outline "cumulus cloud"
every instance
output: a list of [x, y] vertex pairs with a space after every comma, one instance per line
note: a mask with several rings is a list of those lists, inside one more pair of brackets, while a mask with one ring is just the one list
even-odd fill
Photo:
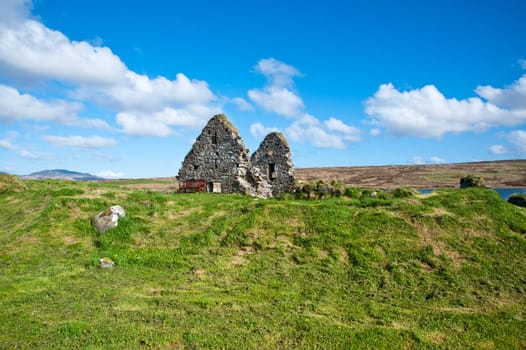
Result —
[[[291, 126], [286, 129], [287, 136], [292, 140], [298, 142], [302, 142], [307, 141], [312, 143], [315, 147], [326, 148], [332, 148], [341, 149], [345, 148], [348, 142], [360, 140], [360, 131], [353, 127], [349, 126], [342, 122], [334, 118], [322, 122], [313, 116], [306, 113], [304, 116], [296, 120]], [[343, 127], [339, 130], [333, 130], [336, 125], [340, 125]]]
[[31, 0], [2, 0], [0, 3], [0, 26], [11, 26], [17, 24], [19, 21], [29, 17], [29, 15], [31, 8]]
[[361, 131], [357, 128], [353, 126], [350, 126], [339, 120], [335, 118], [330, 118], [324, 122], [326, 128], [331, 131], [338, 133], [340, 133], [345, 141], [357, 142], [361, 140]]
[[254, 111], [254, 107], [248, 102], [245, 99], [238, 97], [231, 100], [236, 105], [239, 110], [244, 111]]
[[9, 67], [11, 73], [25, 77], [37, 77], [45, 79], [54, 79], [71, 83], [92, 84], [109, 84], [122, 79], [127, 69], [123, 62], [106, 47], [95, 47], [84, 41], [70, 41], [66, 36], [59, 32], [45, 27], [42, 23], [28, 19], [21, 21], [18, 26], [0, 27], [0, 66]]
[[304, 107], [303, 100], [296, 94], [286, 88], [274, 86], [269, 86], [263, 89], [254, 89], [249, 91], [248, 94], [249, 98], [255, 103], [267, 111], [276, 113], [288, 117], [296, 117], [301, 113]]
[[[295, 86], [293, 78], [302, 76], [301, 72], [292, 66], [273, 58], [261, 59], [255, 67], [255, 71], [265, 76], [267, 83], [262, 89], [253, 89], [248, 91], [249, 99], [263, 109], [288, 118], [292, 118], [293, 122], [286, 130], [287, 136], [292, 140], [298, 142], [308, 142], [316, 147], [344, 149], [349, 142], [358, 142], [361, 138], [361, 132], [358, 128], [351, 126], [336, 118], [332, 118], [322, 121], [312, 115], [305, 112], [304, 102], [295, 90]], [[264, 127], [262, 123], [254, 123], [251, 127], [251, 134], [256, 138], [260, 138], [274, 129]]]
[[446, 160], [446, 159], [436, 156], [431, 156], [429, 159], [431, 163], [440, 164], [448, 162]]
[[438, 156], [432, 156], [428, 158], [425, 158], [421, 156], [414, 156], [408, 160], [409, 165], [410, 164], [420, 165], [431, 164], [442, 164], [447, 162], [447, 160]]
[[21, 157], [32, 160], [52, 160], [53, 158], [50, 154], [39, 152], [28, 151], [28, 150], [23, 149], [18, 152], [18, 153]]
[[516, 131], [512, 131], [509, 135], [509, 140], [514, 146], [518, 153], [522, 154], [526, 154], [526, 131], [522, 130], [514, 130]]
[[[447, 133], [458, 133], [468, 131], [481, 131], [492, 127], [504, 125], [515, 125], [526, 121], [526, 110], [505, 109], [490, 102], [486, 102], [477, 97], [460, 100], [453, 98], [446, 98], [434, 85], [428, 85], [422, 88], [403, 92], [397, 89], [390, 83], [381, 85], [377, 92], [366, 101], [366, 112], [376, 124], [386, 127], [393, 134], [403, 136], [412, 136], [440, 138]], [[490, 94], [486, 90], [486, 99]]]
[[[61, 89], [60, 95], [78, 100], [75, 102], [65, 101], [64, 97], [57, 98], [53, 101], [40, 101], [28, 94], [17, 94], [18, 90], [4, 86], [0, 94], [1, 101], [5, 105], [13, 95], [22, 104], [19, 108], [12, 102], [9, 107], [18, 109], [7, 114], [5, 107], [0, 114], [0, 119], [20, 120], [21, 118], [60, 122], [68, 125], [98, 127], [109, 127], [106, 123], [97, 119], [85, 119], [76, 117], [84, 101], [109, 109], [116, 114], [116, 119], [119, 124], [130, 122], [122, 127], [124, 133], [159, 136], [170, 134], [172, 126], [185, 126], [198, 129], [204, 124], [202, 110], [222, 110], [216, 98], [205, 81], [191, 79], [179, 72], [173, 80], [160, 76], [153, 78], [129, 70], [119, 57], [112, 52], [110, 48], [101, 46], [103, 41], [101, 38], [92, 43], [85, 41], [73, 41], [60, 32], [49, 28], [36, 20], [29, 18], [30, 1], [7, 0], [0, 5], [2, 23], [0, 25], [0, 77], [7, 77], [14, 81], [24, 80], [26, 86], [36, 85], [41, 86], [51, 81], [58, 82]], [[165, 114], [168, 109], [178, 112], [170, 114], [170, 122], [165, 123], [158, 118], [154, 123], [162, 124], [162, 132], [148, 130], [142, 134], [137, 126], [147, 126], [151, 121], [150, 114]], [[17, 15], [18, 20], [8, 24], [2, 17]], [[177, 117], [181, 117], [181, 121], [173, 121]], [[40, 106], [44, 108], [32, 108]]]
[[108, 124], [100, 119], [93, 119], [79, 118], [77, 114], [83, 109], [83, 104], [76, 102], [70, 102], [58, 99], [49, 101], [42, 101], [29, 94], [20, 93], [18, 90], [12, 87], [0, 84], [0, 122], [10, 122], [23, 120], [42, 121], [46, 121], [78, 126], [88, 127], [109, 128]]
[[51, 143], [57, 146], [63, 147], [86, 148], [99, 148], [115, 146], [117, 143], [115, 139], [96, 136], [92, 136], [88, 137], [82, 136], [61, 136], [47, 135], [42, 138], [43, 140]]
[[255, 67], [255, 71], [264, 75], [267, 80], [267, 84], [261, 89], [253, 89], [248, 91], [249, 98], [257, 105], [268, 111], [287, 117], [300, 117], [304, 108], [303, 100], [294, 92], [294, 82], [292, 78], [301, 74], [297, 69], [273, 58], [261, 59]]
[[478, 86], [475, 91], [489, 102], [496, 105], [513, 110], [522, 111], [522, 115], [526, 114], [526, 75], [524, 75], [510, 86], [503, 88], [495, 88], [491, 86]]
[[424, 159], [420, 156], [413, 156], [412, 158], [408, 160], [408, 163], [411, 164], [418, 165], [422, 165], [426, 163]]
[[177, 126], [198, 129], [204, 125], [211, 115], [219, 113], [221, 109], [200, 104], [188, 105], [180, 109], [170, 107], [166, 107], [159, 111], [151, 113], [136, 113], [132, 112], [128, 113], [117, 113], [117, 123], [121, 126], [124, 133], [137, 136], [153, 136], [162, 137], [171, 135], [172, 131], [171, 127]]
[[164, 77], [157, 77], [152, 79], [145, 75], [140, 75], [128, 70], [121, 82], [103, 88], [93, 87], [88, 87], [79, 88], [75, 94], [76, 97], [83, 98], [90, 98], [95, 100], [101, 104], [111, 107], [117, 110], [149, 112], [158, 110], [168, 106], [180, 106], [200, 104], [207, 104], [216, 99], [215, 95], [211, 92], [206, 82], [197, 80], [191, 80], [182, 73], [177, 74], [175, 80], [169, 80]]
[[526, 131], [522, 130], [515, 130], [508, 133], [504, 133], [499, 135], [509, 144], [505, 146], [498, 144], [493, 145], [488, 148], [489, 153], [496, 155], [511, 154], [518, 156], [522, 155], [526, 155]]
[[96, 176], [104, 178], [115, 179], [122, 178], [124, 175], [124, 173], [112, 171], [110, 170], [103, 170], [93, 174], [96, 175]]
[[3, 148], [9, 150], [16, 150], [18, 147], [12, 143], [12, 141], [8, 139], [0, 139], [0, 148]]
[[265, 127], [262, 123], [258, 122], [257, 123], [253, 123], [250, 127], [250, 132], [253, 137], [257, 139], [262, 139], [267, 135], [272, 132], [279, 131], [279, 129], [278, 128], [270, 127]]
[[377, 136], [381, 135], [381, 129], [379, 128], [374, 128], [370, 130], [369, 134], [372, 136]]
[[502, 145], [501, 145], [496, 144], [489, 147], [488, 150], [491, 154], [498, 155], [500, 155], [510, 153], [510, 152], [507, 148]]
[[0, 148], [3, 148], [9, 150], [16, 150], [20, 148], [17, 145], [13, 144], [14, 139], [19, 136], [17, 132], [10, 131], [12, 132], [7, 132], [5, 137], [2, 139], [0, 139]]
[[254, 68], [256, 72], [260, 73], [266, 77], [269, 83], [269, 85], [274, 86], [285, 87], [294, 85], [292, 78], [295, 77], [299, 77], [302, 75], [295, 67], [291, 66], [273, 58], [261, 59]]

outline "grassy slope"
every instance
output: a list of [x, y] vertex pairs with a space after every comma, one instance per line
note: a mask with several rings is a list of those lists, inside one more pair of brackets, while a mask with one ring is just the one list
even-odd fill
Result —
[[[274, 348], [468, 348], [526, 348], [526, 210], [505, 203], [494, 191], [481, 189], [445, 191], [433, 196], [401, 199], [256, 200], [249, 197], [201, 194], [177, 195], [125, 190], [113, 183], [77, 183], [65, 181], [27, 181], [29, 189], [22, 193], [0, 193], [0, 348]], [[89, 224], [95, 213], [114, 203], [124, 206], [128, 215], [117, 228], [101, 236]], [[97, 260], [106, 255], [118, 263], [112, 270], [97, 268]]]

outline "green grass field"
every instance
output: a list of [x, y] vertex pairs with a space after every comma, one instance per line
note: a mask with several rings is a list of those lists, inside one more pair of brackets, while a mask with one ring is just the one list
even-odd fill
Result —
[[[116, 182], [93, 183], [37, 180], [25, 182], [28, 188], [23, 192], [0, 192], [0, 349], [172, 349], [228, 348], [233, 349], [355, 349], [441, 348], [526, 349], [526, 210], [504, 202], [495, 191], [484, 189], [450, 190], [427, 196], [408, 195], [405, 190], [372, 198], [369, 191], [347, 190], [347, 196], [325, 199], [280, 199], [260, 200], [238, 195], [187, 194], [167, 194], [125, 189]], [[91, 225], [91, 219], [100, 211], [115, 203], [124, 207], [127, 215], [116, 228], [100, 235]], [[117, 262], [113, 269], [98, 268], [98, 259], [106, 256]]]

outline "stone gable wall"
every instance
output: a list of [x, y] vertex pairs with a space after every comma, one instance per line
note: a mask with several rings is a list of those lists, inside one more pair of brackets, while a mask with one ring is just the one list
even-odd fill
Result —
[[191, 150], [187, 155], [179, 172], [179, 177], [184, 180], [189, 179], [203, 179], [209, 182], [221, 182], [221, 191], [225, 193], [231, 193], [238, 192], [236, 177], [246, 172], [249, 166], [248, 149], [244, 146], [243, 142], [236, 129], [222, 116], [215, 116], [210, 120], [196, 140]]
[[283, 193], [291, 192], [294, 184], [293, 167], [290, 148], [283, 134], [277, 132], [273, 132], [266, 136], [256, 152], [251, 156], [251, 164], [259, 169], [266, 181], [270, 183], [273, 195], [277, 195]]

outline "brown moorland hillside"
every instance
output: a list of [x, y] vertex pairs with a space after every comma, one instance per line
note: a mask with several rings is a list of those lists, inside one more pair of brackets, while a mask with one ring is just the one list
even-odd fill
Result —
[[394, 188], [402, 186], [417, 188], [453, 188], [458, 187], [460, 178], [469, 174], [482, 176], [488, 186], [502, 188], [526, 187], [526, 160], [507, 160], [505, 161], [491, 161], [449, 164], [415, 165], [372, 166], [342, 167], [299, 168], [295, 170], [295, 176], [297, 180], [304, 181], [318, 180], [339, 181], [351, 186], [370, 188]]

